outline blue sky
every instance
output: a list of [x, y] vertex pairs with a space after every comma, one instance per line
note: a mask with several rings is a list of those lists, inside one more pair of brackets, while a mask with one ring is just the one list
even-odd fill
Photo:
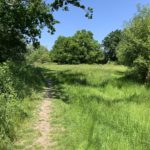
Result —
[[138, 3], [143, 4], [150, 4], [150, 0], [81, 0], [82, 3], [93, 8], [94, 9], [94, 13], [92, 21], [83, 16], [85, 15], [84, 11], [79, 9], [72, 6], [70, 7], [70, 11], [68, 12], [59, 11], [54, 13], [55, 19], [59, 20], [61, 24], [58, 24], [54, 27], [56, 27], [56, 31], [54, 35], [50, 35], [45, 28], [42, 33], [42, 37], [40, 40], [41, 44], [45, 46], [50, 50], [58, 36], [62, 35], [65, 36], [71, 36], [78, 30], [84, 29], [92, 31], [94, 35], [94, 38], [100, 42], [101, 42], [106, 35], [112, 31], [116, 29], [122, 29], [124, 26], [124, 22], [127, 21], [133, 17], [133, 16], [136, 12], [137, 11], [136, 6]]

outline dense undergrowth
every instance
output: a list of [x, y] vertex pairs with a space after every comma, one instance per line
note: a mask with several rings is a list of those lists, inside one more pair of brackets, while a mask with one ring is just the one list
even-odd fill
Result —
[[30, 117], [33, 109], [34, 109], [37, 103], [36, 99], [37, 100], [40, 99], [40, 92], [44, 83], [44, 79], [42, 74], [41, 69], [38, 68], [28, 64], [24, 62], [20, 63], [21, 62], [17, 63], [7, 62], [8, 63], [4, 63], [0, 64], [0, 149], [4, 149], [3, 150], [12, 148], [12, 144], [17, 138], [17, 131], [19, 127], [24, 121], [26, 119]]
[[111, 150], [149, 150], [150, 144], [150, 97], [150, 90], [148, 86], [137, 82], [126, 77], [124, 73], [128, 70], [124, 66], [110, 65], [46, 65], [42, 66], [48, 77], [52, 79], [53, 83], [51, 94], [54, 101], [55, 108], [53, 116], [53, 125], [60, 125], [64, 128], [63, 132], [58, 131], [54, 135], [54, 139], [58, 141], [58, 145], [55, 149], [84, 150]]

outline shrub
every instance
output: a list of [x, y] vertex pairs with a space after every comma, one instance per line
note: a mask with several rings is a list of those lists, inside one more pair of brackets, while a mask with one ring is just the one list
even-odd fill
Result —
[[144, 58], [140, 56], [140, 57], [137, 58], [133, 63], [136, 77], [140, 80], [143, 81], [145, 80], [148, 74], [148, 70], [149, 66], [150, 63], [144, 59]]
[[149, 66], [148, 72], [146, 78], [147, 83], [149, 83], [150, 85], [150, 68]]
[[119, 62], [132, 67], [134, 68], [135, 74], [137, 77], [139, 79], [143, 81], [147, 81], [148, 75], [149, 77], [148, 72], [150, 64], [150, 21], [150, 7], [148, 6], [138, 7], [138, 12], [133, 18], [127, 25], [123, 32], [122, 36], [122, 40], [119, 44], [118, 48], [117, 49], [117, 56], [119, 60]]
[[27, 61], [32, 64], [32, 63], [37, 62], [41, 63], [50, 62], [51, 61], [50, 54], [47, 48], [43, 46], [38, 47], [37, 49], [35, 49], [32, 47], [27, 48], [30, 49], [27, 51], [29, 51], [26, 57]]

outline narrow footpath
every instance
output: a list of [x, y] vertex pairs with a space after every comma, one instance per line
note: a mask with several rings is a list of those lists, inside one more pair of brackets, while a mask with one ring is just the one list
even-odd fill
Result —
[[52, 101], [50, 97], [50, 91], [51, 83], [48, 79], [47, 84], [48, 82], [48, 87], [45, 89], [44, 90], [45, 95], [43, 99], [38, 107], [35, 115], [36, 117], [35, 121], [33, 123], [29, 123], [26, 127], [23, 132], [23, 138], [22, 136], [16, 144], [15, 143], [16, 149], [23, 150], [49, 150], [54, 148], [56, 143], [52, 141], [51, 135], [53, 134], [53, 130], [54, 130], [50, 123], [51, 118], [52, 118], [51, 114], [53, 109], [52, 105]]
[[51, 102], [49, 98], [45, 98], [42, 103], [40, 107], [39, 115], [38, 116], [38, 120], [35, 126], [36, 130], [38, 131], [40, 136], [37, 139], [34, 144], [35, 145], [40, 145], [40, 146], [43, 150], [47, 150], [50, 142], [49, 136], [50, 130], [50, 124], [49, 120], [51, 109]]

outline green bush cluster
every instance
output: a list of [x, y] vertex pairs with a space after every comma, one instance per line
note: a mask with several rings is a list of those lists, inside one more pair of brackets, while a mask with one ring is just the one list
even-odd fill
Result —
[[43, 46], [39, 46], [39, 47], [35, 49], [35, 48], [31, 46], [28, 48], [28, 52], [26, 56], [27, 61], [32, 64], [35, 62], [41, 63], [50, 62], [51, 60], [50, 54], [47, 48]]
[[134, 76], [142, 81], [147, 81], [149, 80], [149, 76], [150, 58], [150, 8], [149, 6], [145, 6], [143, 7], [139, 6], [138, 8], [138, 12], [133, 18], [126, 26], [122, 33], [122, 39], [117, 49], [117, 55], [120, 63], [122, 63], [129, 66], [133, 68], [134, 74]]
[[16, 95], [14, 89], [12, 87], [11, 75], [8, 67], [6, 64], [4, 64], [0, 66], [0, 94], [1, 92], [0, 97], [0, 148], [3, 148], [4, 144], [5, 146], [8, 141], [9, 143], [10, 138], [9, 138], [10, 136], [12, 141], [14, 138], [14, 131], [12, 129], [12, 124], [10, 122], [10, 117], [8, 120], [7, 111], [8, 113], [7, 104], [9, 103], [16, 98]]

